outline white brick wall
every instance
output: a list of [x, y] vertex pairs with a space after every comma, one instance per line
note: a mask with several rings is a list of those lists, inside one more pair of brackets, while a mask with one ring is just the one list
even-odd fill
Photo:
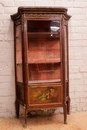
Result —
[[10, 15], [17, 12], [17, 7], [22, 6], [63, 6], [68, 8], [68, 14], [70, 14], [72, 16], [69, 22], [69, 60], [70, 78], [70, 87], [71, 107], [71, 112], [78, 111], [83, 111], [87, 110], [87, 0], [39, 0], [0, 0], [0, 117], [7, 117], [14, 116], [15, 114], [15, 109], [14, 105], [15, 97], [15, 92], [14, 73], [14, 54], [13, 49], [14, 45], [13, 38], [13, 23], [11, 20]]

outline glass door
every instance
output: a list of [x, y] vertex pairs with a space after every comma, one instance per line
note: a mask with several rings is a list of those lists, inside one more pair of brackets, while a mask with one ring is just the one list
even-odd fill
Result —
[[61, 53], [60, 48], [61, 50], [60, 43], [60, 21], [56, 20], [50, 21], [52, 20], [46, 21], [48, 20], [41, 21], [43, 20], [38, 20], [36, 21], [32, 20], [28, 20], [27, 23], [27, 28], [28, 46], [28, 61], [29, 79], [29, 83], [37, 83], [60, 82], [61, 80]]

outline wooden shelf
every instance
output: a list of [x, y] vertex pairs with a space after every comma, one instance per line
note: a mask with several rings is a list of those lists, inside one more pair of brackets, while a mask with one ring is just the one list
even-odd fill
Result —
[[48, 64], [51, 63], [49, 64], [53, 63], [55, 64], [56, 63], [60, 63], [60, 60], [52, 60], [54, 61], [50, 60], [51, 61], [44, 60], [46, 61], [36, 61], [32, 62], [34, 61], [28, 62], [28, 64]]
[[22, 65], [22, 63], [18, 63], [15, 65]]
[[46, 37], [55, 38], [59, 38], [60, 34], [59, 36], [60, 33], [56, 32], [29, 32], [27, 33], [29, 38], [30, 36], [31, 38], [34, 37]]
[[50, 83], [61, 82], [61, 79], [57, 79], [53, 80], [33, 80], [28, 82], [29, 84], [38, 83]]
[[[56, 60], [52, 61], [44, 61], [46, 62], [42, 61], [41, 61], [36, 62], [38, 61], [31, 62], [33, 61], [27, 63], [30, 64], [54, 64], [52, 63], [56, 64], [54, 63], [60, 63], [60, 60]], [[22, 65], [22, 63], [18, 63], [15, 65]]]

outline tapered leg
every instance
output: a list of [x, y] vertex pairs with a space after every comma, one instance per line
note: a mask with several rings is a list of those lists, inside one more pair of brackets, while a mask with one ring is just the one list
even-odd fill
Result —
[[68, 98], [67, 105], [67, 114], [70, 114], [70, 98]]
[[67, 104], [65, 103], [63, 108], [64, 114], [64, 124], [67, 124]]
[[19, 118], [19, 104], [17, 100], [15, 102], [16, 113], [16, 117]]
[[26, 104], [24, 107], [24, 123], [23, 127], [25, 128], [27, 123], [27, 113]]

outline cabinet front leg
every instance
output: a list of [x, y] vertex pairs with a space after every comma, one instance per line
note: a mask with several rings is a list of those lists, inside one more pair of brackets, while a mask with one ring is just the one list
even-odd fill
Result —
[[16, 117], [19, 118], [19, 111], [20, 107], [19, 109], [19, 104], [17, 100], [15, 102], [16, 113]]
[[23, 125], [25, 129], [27, 122], [27, 112], [26, 105], [24, 105], [24, 125]]
[[67, 105], [67, 114], [70, 114], [70, 98], [68, 98]]
[[64, 115], [64, 124], [67, 124], [67, 104], [65, 102], [63, 107]]

